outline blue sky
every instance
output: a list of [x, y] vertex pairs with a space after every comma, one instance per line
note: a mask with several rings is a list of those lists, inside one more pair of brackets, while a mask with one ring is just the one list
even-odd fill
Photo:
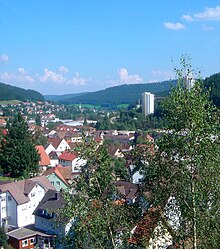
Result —
[[45, 94], [58, 94], [75, 93], [98, 90], [117, 85], [124, 84], [146, 83], [166, 80], [174, 78], [173, 69], [179, 62], [181, 56], [187, 53], [191, 58], [192, 64], [195, 69], [201, 70], [203, 77], [220, 72], [219, 66], [220, 50], [220, 1], [211, 0], [86, 0], [0, 0], [0, 32], [1, 36], [0, 43], [0, 82], [9, 84], [27, 89], [33, 89]]

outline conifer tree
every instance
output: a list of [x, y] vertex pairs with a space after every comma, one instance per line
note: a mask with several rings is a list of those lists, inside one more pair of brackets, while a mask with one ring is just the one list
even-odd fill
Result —
[[20, 113], [18, 113], [13, 119], [11, 124], [8, 123], [8, 130], [4, 140], [2, 140], [0, 152], [0, 165], [4, 173], [9, 173], [13, 177], [30, 177], [30, 175], [37, 175], [39, 168], [39, 162], [40, 158], [38, 154], [32, 141], [31, 135], [28, 130], [28, 126]]

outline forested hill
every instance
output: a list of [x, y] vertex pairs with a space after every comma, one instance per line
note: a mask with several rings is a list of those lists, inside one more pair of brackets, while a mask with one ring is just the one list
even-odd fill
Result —
[[220, 107], [220, 73], [216, 73], [218, 74], [210, 75], [212, 76], [208, 77], [204, 80], [205, 86], [206, 87], [210, 89], [211, 89], [210, 96], [213, 101], [213, 102], [216, 106]]
[[129, 104], [133, 104], [137, 103], [138, 99], [141, 99], [141, 96], [143, 92], [149, 92], [153, 93], [157, 96], [161, 96], [165, 92], [169, 92], [171, 85], [175, 85], [177, 81], [165, 81], [160, 83], [155, 83], [135, 84], [123, 85], [107, 88], [107, 89], [94, 92], [90, 93], [86, 93], [82, 95], [74, 96], [70, 98], [59, 98], [58, 102], [60, 103], [69, 104], [75, 104], [80, 103], [84, 104], [105, 105]]
[[38, 92], [34, 90], [29, 90], [31, 89], [26, 90], [22, 88], [17, 87], [6, 84], [0, 82], [0, 101], [5, 100], [19, 100], [24, 101], [28, 100], [37, 101], [44, 101], [44, 99], [43, 95]]

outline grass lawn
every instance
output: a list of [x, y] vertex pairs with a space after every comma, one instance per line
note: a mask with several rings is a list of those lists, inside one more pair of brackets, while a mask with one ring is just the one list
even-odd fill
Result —
[[16, 100], [3, 100], [5, 101], [0, 101], [0, 105], [4, 105], [13, 104], [17, 104], [21, 102], [22, 101]]

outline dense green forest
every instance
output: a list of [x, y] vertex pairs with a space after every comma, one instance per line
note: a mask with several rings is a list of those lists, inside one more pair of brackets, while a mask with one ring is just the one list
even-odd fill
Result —
[[0, 83], [0, 100], [19, 100], [24, 101], [28, 100], [37, 101], [44, 101], [44, 99], [43, 95], [38, 92], [34, 90], [29, 90], [31, 89], [26, 90], [22, 88], [17, 87], [2, 83]]
[[138, 99], [140, 99], [143, 92], [151, 92], [158, 96], [162, 96], [165, 91], [168, 93], [172, 85], [176, 85], [176, 81], [163, 81], [165, 82], [157, 83], [134, 84], [127, 85], [123, 85], [107, 88], [107, 89], [85, 94], [73, 96], [71, 98], [67, 99], [65, 94], [62, 98], [57, 99], [57, 102], [65, 104], [78, 104], [76, 103], [89, 104], [100, 105], [104, 107], [112, 106], [122, 104], [133, 104], [137, 103]]
[[[88, 104], [99, 105], [103, 107], [113, 107], [120, 104], [124, 104], [135, 105], [140, 98], [142, 93], [147, 91], [153, 93], [158, 97], [164, 97], [170, 94], [171, 86], [176, 86], [176, 80], [171, 81], [167, 81], [155, 83], [136, 84], [124, 85], [117, 86], [108, 88], [107, 89], [89, 93], [74, 94], [58, 95], [52, 95], [45, 96], [46, 99], [58, 102], [64, 104]], [[211, 99], [216, 106], [220, 106], [220, 73], [218, 73], [204, 79], [204, 84], [206, 88], [210, 88], [211, 93], [210, 94]]]
[[49, 101], [60, 102], [71, 99], [72, 98], [73, 98], [83, 95], [88, 94], [88, 92], [84, 92], [82, 93], [69, 94], [59, 95], [44, 95], [44, 98]]
[[206, 87], [210, 89], [210, 95], [211, 99], [215, 105], [219, 107], [220, 105], [220, 73], [216, 73], [218, 74], [210, 75], [212, 76], [206, 78], [204, 82], [205, 86]]

